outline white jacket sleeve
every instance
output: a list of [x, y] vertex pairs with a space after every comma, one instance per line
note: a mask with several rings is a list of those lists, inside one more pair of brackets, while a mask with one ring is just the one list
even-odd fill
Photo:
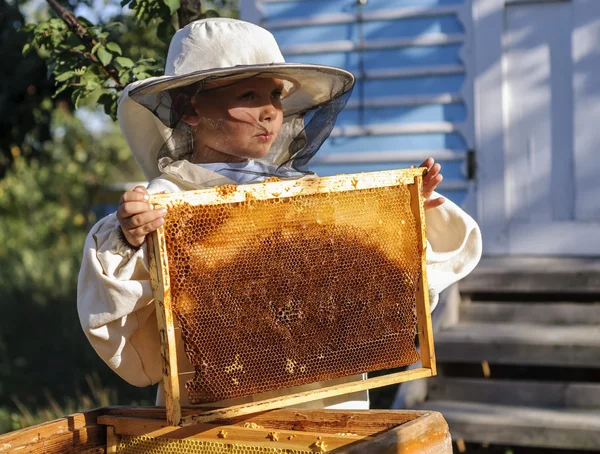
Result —
[[87, 338], [101, 358], [123, 379], [135, 386], [146, 386], [157, 382], [162, 378], [159, 340], [149, 273], [146, 245], [136, 251], [124, 243], [118, 230], [119, 224], [114, 213], [97, 222], [86, 239], [81, 269], [79, 274], [77, 303], [80, 321]]
[[[474, 219], [447, 198], [445, 203], [438, 207], [426, 211], [426, 231], [428, 243], [426, 258], [431, 310], [436, 307], [439, 297], [439, 293], [471, 272], [480, 260], [482, 253], [482, 242], [480, 229]], [[433, 198], [438, 198], [439, 194], [434, 194]]]
[[[137, 251], [128, 246], [122, 239], [116, 214], [112, 214], [98, 221], [87, 236], [78, 282], [77, 303], [80, 322], [89, 341], [98, 354], [118, 375], [131, 384], [137, 386], [146, 386], [160, 381], [162, 377], [161, 351], [150, 279], [147, 251], [145, 244]], [[177, 186], [165, 180], [159, 179], [153, 181], [148, 188], [149, 193], [162, 191], [173, 192], [180, 190]]]

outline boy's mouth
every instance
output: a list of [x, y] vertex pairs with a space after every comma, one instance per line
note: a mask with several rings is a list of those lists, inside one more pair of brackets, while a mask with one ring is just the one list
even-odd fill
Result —
[[272, 133], [266, 132], [265, 133], [257, 134], [255, 137], [262, 141], [268, 141], [272, 140], [274, 135]]

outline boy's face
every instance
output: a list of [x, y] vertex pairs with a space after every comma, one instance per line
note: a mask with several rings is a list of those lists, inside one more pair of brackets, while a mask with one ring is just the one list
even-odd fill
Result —
[[225, 81], [208, 86], [206, 92], [200, 92], [191, 102], [196, 115], [193, 122], [188, 121], [194, 128], [195, 151], [194, 160], [196, 163], [222, 161], [236, 161], [248, 159], [261, 158], [267, 155], [280, 130], [283, 119], [281, 98], [284, 85], [280, 79], [256, 77], [233, 83]]

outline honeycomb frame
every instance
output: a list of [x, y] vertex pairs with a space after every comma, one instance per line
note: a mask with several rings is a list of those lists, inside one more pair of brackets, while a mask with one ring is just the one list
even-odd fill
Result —
[[[172, 286], [169, 271], [169, 251], [166, 230], [166, 223], [148, 238], [149, 261], [162, 351], [163, 381], [166, 397], [167, 421], [172, 425], [184, 425], [263, 411], [306, 402], [429, 376], [436, 373], [428, 295], [425, 259], [426, 249], [425, 219], [422, 195], [422, 178], [427, 169], [419, 168], [305, 179], [288, 181], [271, 181], [259, 184], [221, 186], [208, 189], [172, 194], [152, 195], [150, 201], [156, 208], [164, 207], [170, 210], [182, 205], [194, 207], [236, 207], [256, 201], [266, 204], [283, 200], [290, 202], [307, 197], [324, 196], [347, 197], [358, 196], [366, 191], [389, 190], [402, 190], [402, 197], [408, 197], [409, 209], [414, 219], [414, 230], [418, 252], [415, 266], [420, 270], [414, 288], [417, 335], [419, 339], [421, 368], [414, 369], [332, 386], [309, 392], [291, 393], [287, 395], [219, 409], [204, 411], [182, 418], [179, 391], [179, 378], [177, 360], [177, 342], [175, 334], [176, 318], [174, 312], [173, 292], [176, 282]], [[319, 378], [312, 381], [324, 381]]]

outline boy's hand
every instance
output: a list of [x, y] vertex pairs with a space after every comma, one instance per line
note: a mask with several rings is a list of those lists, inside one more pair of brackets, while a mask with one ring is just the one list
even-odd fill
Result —
[[154, 210], [153, 206], [149, 203], [149, 194], [143, 186], [137, 186], [133, 190], [125, 192], [122, 196], [120, 200], [116, 215], [126, 240], [132, 246], [139, 247], [144, 243], [146, 235], [158, 229], [164, 222], [164, 217], [166, 214], [166, 209], [162, 208], [158, 210]]
[[441, 205], [445, 202], [445, 198], [441, 197], [432, 200], [431, 197], [433, 192], [442, 181], [444, 176], [440, 173], [441, 169], [441, 165], [439, 163], [435, 163], [434, 159], [430, 157], [422, 163], [419, 167], [425, 167], [429, 170], [427, 174], [423, 179], [423, 190], [424, 206], [425, 210], [437, 207]]

